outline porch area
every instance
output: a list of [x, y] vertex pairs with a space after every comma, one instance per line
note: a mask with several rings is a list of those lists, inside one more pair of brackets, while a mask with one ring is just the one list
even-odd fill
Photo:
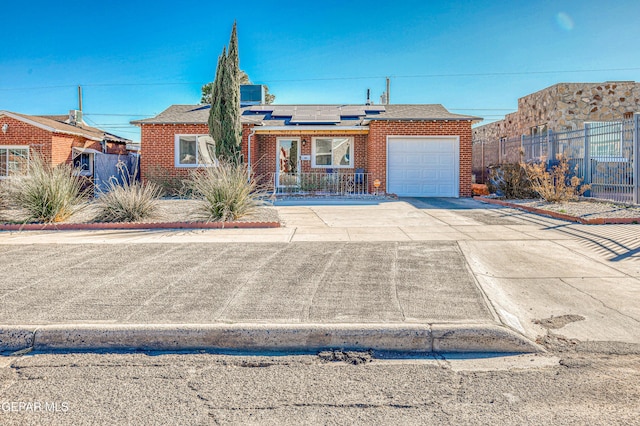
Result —
[[327, 169], [322, 171], [290, 173], [280, 172], [272, 173], [269, 178], [268, 189], [277, 195], [282, 194], [311, 195], [335, 195], [346, 196], [369, 195], [376, 194], [376, 189], [375, 182], [371, 181], [369, 173], [365, 173], [363, 169], [357, 169], [353, 172], [348, 172], [337, 170]]

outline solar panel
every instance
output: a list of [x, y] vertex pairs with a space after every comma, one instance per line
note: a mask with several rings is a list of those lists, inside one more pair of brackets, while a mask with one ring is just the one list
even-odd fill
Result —
[[291, 117], [290, 123], [294, 124], [307, 123], [339, 123], [342, 117], [363, 117], [367, 115], [367, 112], [375, 113], [385, 111], [384, 105], [281, 105], [283, 106], [276, 105], [274, 106], [256, 106], [251, 108], [251, 111], [270, 112], [272, 117]]
[[250, 107], [249, 110], [253, 112], [266, 112], [273, 111], [275, 107], [271, 105], [256, 105]]
[[364, 106], [364, 111], [367, 112], [382, 112], [386, 111], [385, 106], [383, 105], [366, 105], [368, 106]]
[[326, 111], [319, 112], [305, 111], [296, 111], [292, 117], [290, 123], [332, 123], [336, 123], [340, 122], [340, 116], [337, 112], [333, 113]]

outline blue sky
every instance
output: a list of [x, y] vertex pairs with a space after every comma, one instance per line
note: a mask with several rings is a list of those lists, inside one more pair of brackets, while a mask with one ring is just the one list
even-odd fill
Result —
[[86, 121], [138, 141], [138, 129], [127, 124], [130, 120], [157, 114], [172, 104], [199, 103], [201, 85], [213, 79], [217, 57], [228, 40], [234, 18], [238, 21], [240, 64], [254, 82], [268, 84], [278, 103], [363, 103], [369, 87], [376, 102], [384, 89], [384, 76], [391, 76], [391, 103], [441, 103], [454, 112], [482, 116], [488, 122], [517, 109], [517, 98], [562, 81], [640, 80], [640, 58], [638, 54], [640, 2], [636, 0], [608, 2], [590, 0], [524, 1], [412, 1], [287, 1], [272, 2], [168, 1], [76, 1], [54, 2], [39, 0], [24, 2], [4, 2], [1, 13], [0, 39], [4, 41], [0, 61], [0, 109], [31, 114], [64, 114], [77, 106], [77, 85], [82, 85]]

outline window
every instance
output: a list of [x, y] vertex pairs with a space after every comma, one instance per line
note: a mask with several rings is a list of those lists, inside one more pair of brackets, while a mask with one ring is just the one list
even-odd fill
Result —
[[92, 159], [93, 154], [87, 153], [78, 153], [73, 159], [73, 165], [74, 169], [78, 170], [78, 174], [85, 176], [91, 176], [93, 173], [93, 157]]
[[209, 135], [175, 135], [175, 167], [206, 167], [215, 165], [215, 143]]
[[499, 138], [500, 154], [501, 156], [505, 156], [507, 152], [507, 148], [506, 147], [507, 143], [507, 139], [506, 136], [504, 136]]
[[546, 135], [548, 131], [547, 126], [548, 125], [545, 124], [536, 126], [530, 128], [530, 135], [533, 136], [538, 136], [542, 137], [546, 136]]
[[588, 137], [589, 143], [590, 157], [600, 161], [625, 161], [622, 149], [622, 144], [624, 132], [622, 122], [615, 122], [585, 122], [584, 124]]
[[26, 174], [28, 166], [29, 154], [29, 148], [24, 146], [0, 146], [0, 179], [13, 175], [20, 174]]
[[346, 137], [340, 138], [314, 138], [312, 149], [312, 167], [323, 168], [348, 168], [353, 167], [353, 138]]

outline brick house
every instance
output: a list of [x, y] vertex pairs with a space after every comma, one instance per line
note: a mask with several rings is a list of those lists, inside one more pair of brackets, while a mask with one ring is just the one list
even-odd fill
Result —
[[107, 133], [100, 129], [88, 126], [80, 119], [81, 115], [74, 111], [68, 116], [41, 116], [29, 115], [6, 111], [0, 111], [0, 179], [15, 173], [23, 172], [29, 158], [35, 153], [39, 153], [45, 161], [53, 165], [72, 162], [82, 170], [82, 174], [91, 176], [93, 172], [94, 156], [101, 153], [114, 154], [128, 154], [127, 145], [132, 141]]
[[[241, 116], [243, 128], [242, 147], [243, 156], [257, 176], [285, 176], [298, 173], [365, 173], [369, 178], [369, 187], [374, 180], [380, 180], [379, 191], [405, 196], [471, 197], [471, 124], [480, 118], [449, 113], [442, 105], [256, 105], [243, 107]], [[213, 141], [207, 136], [209, 105], [173, 105], [155, 117], [131, 122], [141, 127], [141, 177], [147, 179], [160, 172], [172, 178], [184, 178], [195, 168], [212, 164]], [[276, 177], [275, 186], [289, 183]]]
[[522, 136], [543, 136], [549, 131], [557, 133], [582, 129], [586, 123], [621, 120], [629, 114], [640, 111], [640, 84], [632, 81], [623, 81], [619, 82], [585, 83], [559, 83], [518, 99], [518, 111], [505, 115], [504, 119], [476, 127], [472, 130], [473, 138], [473, 171], [478, 177], [482, 176], [487, 166], [501, 162], [511, 162], [518, 161], [520, 148], [517, 140]]

